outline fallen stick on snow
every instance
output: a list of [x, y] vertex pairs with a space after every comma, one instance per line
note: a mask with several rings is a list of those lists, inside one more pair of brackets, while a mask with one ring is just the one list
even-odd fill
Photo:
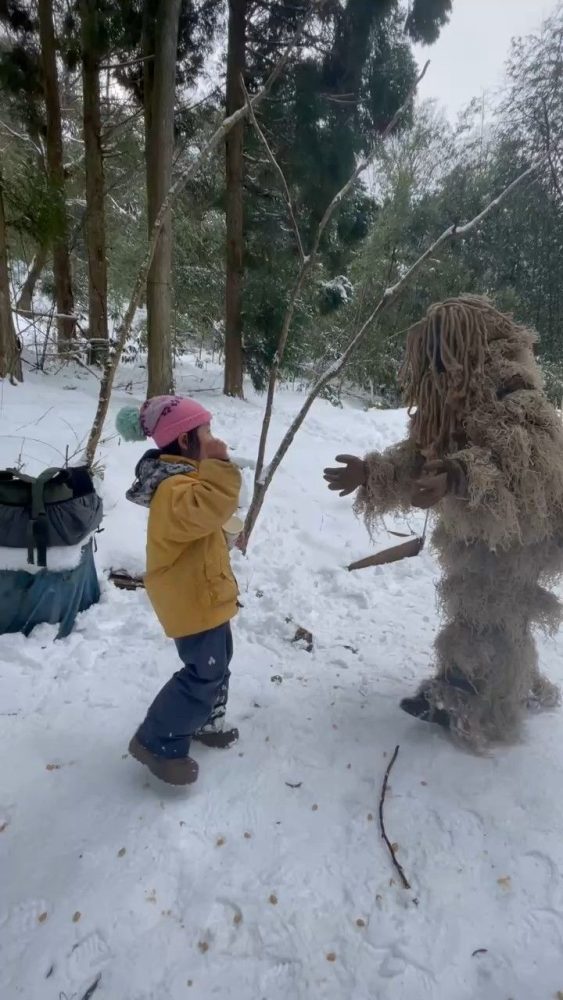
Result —
[[[383, 565], [419, 555], [425, 545], [429, 520], [430, 511], [427, 511], [422, 534], [398, 545], [393, 546], [373, 555], [352, 563], [347, 567], [350, 572], [369, 567]], [[407, 537], [405, 534], [387, 529], [389, 534], [398, 537]]]
[[350, 572], [361, 569], [379, 565], [383, 565], [411, 557], [417, 556], [422, 550], [424, 546], [424, 538], [417, 537], [408, 541], [386, 549], [373, 555], [352, 563], [347, 567]]
[[385, 773], [379, 803], [379, 818], [381, 835], [387, 846], [393, 863], [400, 876], [402, 884], [405, 889], [410, 889], [411, 887], [404, 871], [396, 856], [395, 850], [386, 833], [384, 822], [384, 805], [388, 784], [389, 776], [392, 769], [398, 756], [400, 747], [397, 745], [390, 762]]
[[119, 589], [131, 590], [144, 589], [144, 582], [142, 577], [134, 576], [123, 570], [111, 570], [109, 576], [109, 580]]

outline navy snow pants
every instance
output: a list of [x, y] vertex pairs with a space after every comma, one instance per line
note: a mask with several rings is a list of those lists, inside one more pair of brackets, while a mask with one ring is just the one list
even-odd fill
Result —
[[138, 730], [137, 737], [143, 746], [156, 755], [169, 758], [188, 756], [192, 736], [204, 729], [220, 729], [226, 712], [230, 673], [229, 666], [233, 653], [233, 643], [230, 622], [213, 629], [175, 640], [179, 655], [184, 665], [167, 683], [161, 690], [150, 707], [145, 720]]

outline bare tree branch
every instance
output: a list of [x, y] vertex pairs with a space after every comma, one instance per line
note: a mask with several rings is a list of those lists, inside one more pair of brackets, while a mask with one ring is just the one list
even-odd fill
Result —
[[553, 158], [552, 145], [551, 125], [549, 115], [546, 98], [542, 95], [542, 101], [546, 131], [546, 144], [548, 160], [553, 183], [559, 197], [563, 202], [563, 191], [556, 166]]
[[301, 236], [295, 213], [292, 197], [283, 171], [270, 147], [266, 137], [259, 125], [255, 112], [250, 100], [244, 81], [242, 80], [242, 85], [248, 106], [249, 116], [256, 132], [266, 151], [268, 157], [280, 181], [287, 207], [290, 220], [294, 233], [299, 253], [301, 263], [302, 265], [305, 257]]
[[147, 62], [154, 60], [155, 56], [154, 54], [149, 54], [149, 55], [137, 57], [126, 61], [115, 63], [100, 64], [100, 70], [111, 71], [124, 69]]
[[24, 309], [17, 307], [12, 307], [12, 312], [25, 318], [36, 319], [56, 319], [71, 320], [77, 324], [80, 317], [74, 314], [60, 313], [56, 312], [41, 312], [30, 309]]
[[385, 289], [380, 299], [368, 317], [353, 336], [340, 356], [317, 380], [311, 388], [301, 408], [291, 423], [265, 472], [262, 468], [260, 480], [255, 483], [253, 498], [246, 519], [244, 533], [244, 551], [262, 507], [266, 493], [277, 470], [305, 419], [313, 403], [320, 393], [345, 367], [352, 355], [379, 317], [396, 302], [429, 258], [433, 257], [441, 246], [458, 237], [464, 237], [473, 230], [508, 199], [515, 190], [536, 173], [547, 162], [547, 153], [523, 172], [496, 197], [490, 201], [484, 209], [468, 222], [460, 226], [454, 224], [448, 227], [419, 257], [394, 285]]
[[40, 146], [35, 143], [31, 136], [19, 133], [10, 126], [9, 124], [2, 120], [0, 120], [0, 125], [8, 134], [22, 142], [27, 144], [31, 144], [41, 158], [43, 156], [43, 152]]

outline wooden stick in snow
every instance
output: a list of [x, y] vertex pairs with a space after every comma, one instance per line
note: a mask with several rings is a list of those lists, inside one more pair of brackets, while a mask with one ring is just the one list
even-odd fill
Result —
[[547, 153], [522, 173], [470, 221], [460, 226], [454, 224], [448, 227], [423, 253], [394, 285], [386, 289], [370, 315], [353, 336], [340, 356], [317, 380], [311, 388], [301, 408], [291, 423], [267, 468], [261, 470], [260, 477], [256, 479], [254, 493], [245, 523], [243, 552], [245, 551], [252, 531], [263, 504], [266, 493], [277, 470], [305, 419], [313, 403], [320, 393], [345, 367], [353, 353], [382, 313], [397, 301], [427, 260], [444, 244], [458, 237], [467, 235], [508, 199], [514, 190], [535, 174], [547, 162]]
[[350, 572], [375, 566], [384, 565], [393, 562], [401, 561], [406, 558], [418, 556], [424, 547], [424, 539], [420, 537], [416, 537], [407, 541], [391, 547], [352, 563], [347, 567]]
[[379, 818], [381, 835], [389, 851], [393, 863], [400, 877], [402, 885], [406, 889], [410, 889], [411, 887], [403, 868], [397, 859], [394, 847], [387, 835], [384, 822], [384, 805], [388, 784], [389, 776], [398, 756], [400, 747], [397, 745], [390, 762], [385, 773], [379, 803]]

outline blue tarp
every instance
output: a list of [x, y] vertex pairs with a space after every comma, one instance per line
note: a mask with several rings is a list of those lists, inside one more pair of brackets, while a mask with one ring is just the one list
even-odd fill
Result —
[[79, 565], [73, 569], [57, 572], [44, 569], [35, 574], [20, 570], [0, 570], [0, 634], [21, 632], [27, 637], [35, 626], [42, 623], [59, 624], [58, 639], [68, 636], [73, 629], [76, 615], [99, 601], [100, 591], [93, 555], [93, 540], [84, 547]]

